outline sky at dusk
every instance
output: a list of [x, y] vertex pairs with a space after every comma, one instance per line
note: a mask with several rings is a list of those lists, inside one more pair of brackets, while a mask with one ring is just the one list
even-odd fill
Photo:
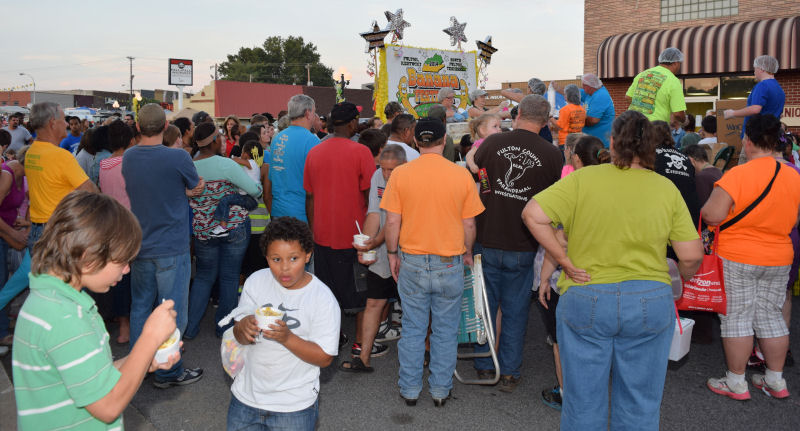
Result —
[[358, 33], [369, 30], [373, 19], [383, 28], [387, 22], [383, 11], [404, 8], [404, 19], [412, 25], [405, 29], [404, 43], [409, 46], [450, 49], [449, 37], [442, 30], [448, 26], [451, 15], [466, 25], [464, 50], [474, 50], [476, 41], [492, 34], [494, 46], [500, 50], [492, 57], [487, 88], [499, 88], [503, 81], [525, 81], [534, 76], [544, 79], [570, 79], [583, 72], [583, 2], [578, 0], [546, 1], [482, 1], [464, 0], [456, 2], [426, 1], [385, 2], [371, 1], [314, 1], [292, 2], [228, 0], [105, 2], [99, 1], [68, 2], [49, 0], [24, 1], [3, 4], [5, 41], [0, 69], [0, 88], [29, 84], [31, 79], [18, 73], [23, 72], [35, 77], [37, 91], [77, 89], [127, 91], [129, 84], [129, 56], [133, 56], [134, 89], [170, 89], [167, 80], [167, 58], [194, 59], [194, 86], [186, 92], [198, 91], [211, 80], [212, 65], [223, 61], [242, 46], [259, 46], [270, 36], [299, 36], [316, 45], [322, 62], [336, 71], [344, 67], [351, 75], [351, 87], [373, 81], [366, 72], [368, 58], [364, 51], [365, 43]]

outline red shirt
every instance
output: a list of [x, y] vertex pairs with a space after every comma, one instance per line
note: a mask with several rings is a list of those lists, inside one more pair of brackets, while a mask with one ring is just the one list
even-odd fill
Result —
[[315, 243], [335, 249], [352, 249], [353, 235], [357, 233], [356, 220], [362, 226], [366, 215], [367, 205], [364, 191], [369, 190], [371, 177], [375, 171], [375, 164], [371, 153], [366, 146], [346, 138], [334, 137], [322, 142], [310, 150], [305, 162], [304, 175], [304, 189], [314, 197], [313, 232]]

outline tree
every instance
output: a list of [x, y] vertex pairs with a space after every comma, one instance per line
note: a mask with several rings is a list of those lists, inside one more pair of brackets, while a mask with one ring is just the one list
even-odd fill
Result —
[[311, 81], [317, 86], [334, 86], [334, 81], [332, 77], [333, 70], [320, 62], [320, 56], [317, 52], [317, 47], [311, 43], [305, 43], [302, 37], [289, 36], [285, 39], [279, 36], [273, 36], [266, 39], [262, 46], [250, 48], [240, 47], [238, 53], [231, 55], [227, 55], [227, 61], [220, 64], [219, 70], [224, 80], [261, 82], [268, 83], [295, 84], [305, 84], [307, 77], [306, 64], [310, 65]]

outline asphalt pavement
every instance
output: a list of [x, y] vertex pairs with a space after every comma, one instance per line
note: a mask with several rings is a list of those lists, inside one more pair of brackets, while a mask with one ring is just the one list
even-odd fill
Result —
[[[399, 396], [397, 385], [398, 360], [395, 341], [387, 343], [390, 347], [389, 354], [372, 360], [373, 374], [352, 374], [338, 371], [338, 363], [349, 358], [349, 346], [344, 348], [331, 366], [322, 370], [320, 404], [319, 430], [463, 430], [471, 429], [512, 430], [558, 430], [559, 413], [541, 403], [540, 392], [555, 385], [552, 351], [548, 344], [536, 305], [531, 309], [524, 353], [522, 380], [514, 393], [502, 393], [496, 388], [455, 383], [452, 398], [443, 408], [435, 408], [427, 391], [427, 382], [416, 407], [407, 407]], [[784, 373], [792, 397], [786, 400], [771, 399], [751, 386], [752, 401], [738, 402], [711, 393], [704, 385], [707, 377], [723, 375], [725, 367], [717, 326], [712, 345], [692, 345], [689, 355], [679, 363], [669, 362], [661, 413], [661, 430], [800, 430], [800, 365], [787, 368]], [[230, 394], [230, 379], [220, 366], [220, 342], [214, 335], [212, 318], [214, 309], [209, 307], [199, 337], [185, 343], [184, 363], [191, 367], [204, 367], [204, 378], [193, 385], [162, 390], [152, 386], [151, 377], [146, 379], [124, 415], [126, 430], [152, 430], [177, 431], [224, 430]], [[14, 430], [8, 406], [9, 391], [4, 390], [0, 374], [0, 430]], [[344, 318], [343, 327], [352, 340], [354, 333], [354, 318]], [[473, 376], [470, 361], [459, 361], [458, 369], [465, 375]], [[800, 337], [794, 336], [791, 343], [792, 350], [800, 356]], [[800, 320], [794, 312], [793, 334], [800, 332]], [[113, 345], [114, 355], [123, 355], [128, 347]], [[10, 377], [10, 354], [1, 360]], [[800, 297], [793, 300], [794, 309], [800, 308]], [[113, 324], [109, 323], [113, 341], [116, 332]]]

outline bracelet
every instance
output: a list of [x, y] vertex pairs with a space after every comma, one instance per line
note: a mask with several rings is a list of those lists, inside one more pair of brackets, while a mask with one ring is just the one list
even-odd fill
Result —
[[398, 251], [397, 250], [393, 251], [391, 251], [387, 249], [387, 254], [391, 254], [394, 255], [398, 254]]

